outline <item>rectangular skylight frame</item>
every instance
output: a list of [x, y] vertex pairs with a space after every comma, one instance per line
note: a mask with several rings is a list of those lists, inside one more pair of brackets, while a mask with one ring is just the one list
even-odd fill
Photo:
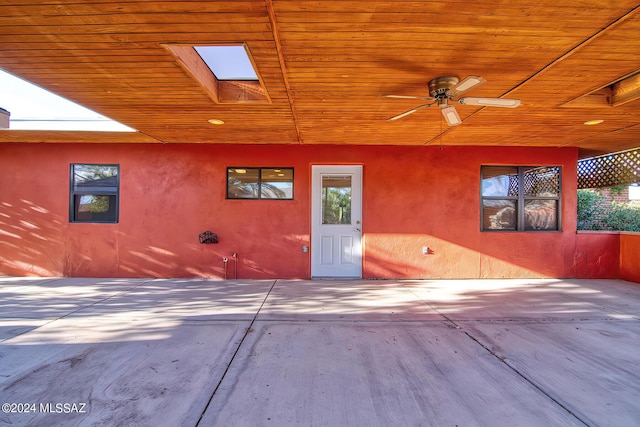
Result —
[[254, 103], [270, 104], [272, 102], [252, 57], [248, 45], [243, 43], [222, 44], [217, 45], [212, 44], [206, 46], [235, 46], [239, 49], [243, 49], [253, 69], [254, 75], [234, 75], [221, 73], [223, 77], [251, 77], [251, 79], [246, 79], [225, 80], [218, 78], [195, 49], [206, 45], [165, 44], [161, 45], [175, 57], [179, 65], [205, 89], [213, 101], [218, 104], [231, 104]]

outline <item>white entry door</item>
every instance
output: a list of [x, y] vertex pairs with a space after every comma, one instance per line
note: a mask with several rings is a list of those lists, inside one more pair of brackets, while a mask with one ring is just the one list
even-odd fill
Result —
[[341, 277], [358, 278], [362, 277], [362, 166], [312, 166], [312, 186], [311, 273], [312, 277]]

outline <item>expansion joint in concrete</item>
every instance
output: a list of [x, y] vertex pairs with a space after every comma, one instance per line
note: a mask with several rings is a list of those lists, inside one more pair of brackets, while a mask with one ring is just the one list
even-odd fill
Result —
[[239, 341], [225, 369], [204, 408], [195, 426], [198, 427], [215, 396], [231, 367], [245, 340], [249, 333], [253, 331], [253, 326], [259, 314], [278, 280], [276, 278], [271, 285], [262, 302], [245, 331], [243, 336]]

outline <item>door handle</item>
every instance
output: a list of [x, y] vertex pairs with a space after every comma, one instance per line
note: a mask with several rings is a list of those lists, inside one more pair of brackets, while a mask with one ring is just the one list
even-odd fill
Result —
[[361, 229], [360, 228], [356, 228], [355, 230], [354, 228], [354, 231], [359, 232], [361, 232]]

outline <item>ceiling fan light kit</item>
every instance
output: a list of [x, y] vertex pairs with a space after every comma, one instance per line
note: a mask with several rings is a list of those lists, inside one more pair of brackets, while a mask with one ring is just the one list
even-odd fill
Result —
[[454, 106], [449, 104], [449, 102], [456, 102], [462, 105], [469, 105], [485, 107], [492, 107], [515, 108], [520, 105], [520, 100], [516, 99], [492, 98], [471, 97], [459, 98], [459, 95], [487, 81], [479, 76], [470, 75], [461, 80], [455, 76], [443, 76], [432, 79], [428, 84], [430, 97], [409, 96], [401, 95], [385, 95], [390, 98], [405, 99], [417, 99], [431, 102], [414, 108], [405, 112], [389, 118], [388, 120], [397, 120], [432, 105], [437, 104], [440, 108], [443, 115], [449, 126], [454, 126], [459, 125], [462, 121]]

